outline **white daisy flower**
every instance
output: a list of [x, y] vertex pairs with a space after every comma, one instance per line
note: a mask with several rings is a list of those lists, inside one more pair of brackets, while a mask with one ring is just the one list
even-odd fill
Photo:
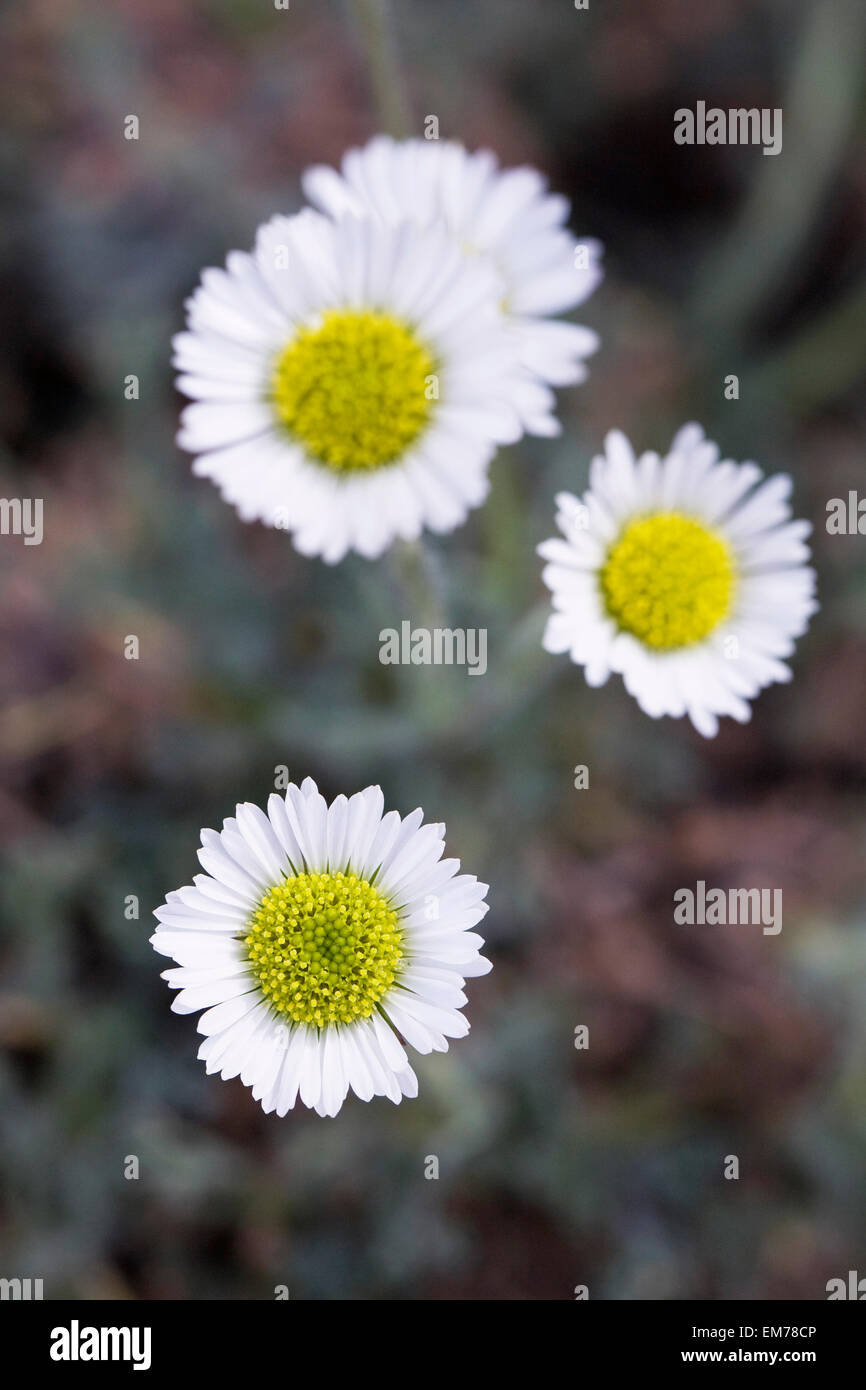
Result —
[[[340, 173], [327, 165], [314, 166], [303, 175], [303, 188], [313, 205], [335, 217], [347, 212], [375, 214], [388, 223], [411, 216], [423, 225], [443, 217], [467, 256], [487, 258], [497, 267], [505, 283], [505, 303], [524, 364], [538, 381], [556, 386], [582, 382], [588, 374], [584, 359], [598, 348], [599, 339], [592, 330], [574, 324], [550, 321], [550, 316], [570, 310], [587, 298], [602, 279], [600, 242], [588, 238], [578, 243], [565, 226], [570, 211], [567, 198], [549, 193], [543, 175], [529, 167], [500, 170], [496, 156], [486, 149], [469, 154], [460, 143], [412, 139], [400, 142], [378, 135], [363, 148], [350, 150], [343, 157]], [[530, 401], [524, 405], [524, 424], [534, 434], [554, 434], [560, 428], [549, 412]]]
[[538, 552], [549, 562], [542, 573], [556, 609], [547, 622], [542, 645], [552, 653], [569, 652], [592, 686], [603, 686], [612, 671], [621, 674], [627, 689], [650, 717], [687, 715], [702, 736], [716, 736], [719, 714], [744, 722], [751, 716], [749, 700], [767, 685], [792, 678], [785, 662], [818, 606], [814, 597], [815, 573], [808, 565], [810, 523], [790, 520], [791, 479], [783, 474], [765, 480], [756, 464], [719, 461], [719, 450], [694, 423], [679, 430], [665, 459], [649, 452], [636, 459], [628, 440], [617, 430], [606, 436], [606, 454], [592, 461], [589, 488], [581, 501], [567, 493], [559, 494], [557, 522], [565, 538], [544, 541]]
[[514, 442], [523, 433], [519, 411], [546, 409], [551, 397], [520, 365], [502, 313], [502, 281], [490, 264], [467, 262], [442, 223], [420, 228], [413, 222], [385, 226], [375, 219], [347, 217], [336, 222], [308, 209], [293, 217], [278, 216], [259, 229], [254, 254], [230, 253], [225, 269], [205, 269], [201, 285], [187, 302], [188, 330], [174, 337], [174, 363], [181, 371], [177, 387], [195, 401], [184, 409], [178, 444], [197, 455], [193, 472], [213, 479], [244, 520], [256, 520], [291, 531], [299, 551], [335, 563], [351, 549], [375, 558], [397, 537], [416, 539], [424, 526], [441, 533], [457, 527], [488, 493], [488, 464], [498, 444]]
[[448, 1039], [466, 1036], [470, 1028], [462, 1012], [465, 978], [486, 974], [492, 966], [479, 952], [484, 940], [470, 930], [485, 916], [487, 886], [459, 871], [457, 859], [443, 859], [444, 825], [424, 825], [420, 808], [403, 819], [394, 811], [384, 814], [381, 789], [372, 786], [348, 799], [341, 795], [328, 807], [312, 779], [269, 798], [267, 815], [252, 803], [239, 805], [220, 831], [202, 830], [199, 858], [204, 870], [191, 885], [170, 893], [155, 915], [160, 923], [150, 943], [178, 963], [162, 975], [178, 993], [171, 1007], [180, 1014], [204, 1010], [197, 1027], [205, 1037], [198, 1054], [209, 1072], [243, 1080], [265, 1111], [285, 1115], [298, 1099], [321, 1115], [336, 1116], [350, 1088], [362, 1101], [383, 1094], [395, 1102], [417, 1095], [417, 1081], [400, 1038], [422, 1053], [448, 1050]]

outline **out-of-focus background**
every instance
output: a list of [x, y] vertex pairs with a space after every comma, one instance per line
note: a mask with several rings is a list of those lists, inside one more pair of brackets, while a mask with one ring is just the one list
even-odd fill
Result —
[[[827, 1279], [866, 1269], [866, 592], [863, 537], [826, 534], [826, 501], [864, 490], [866, 10], [858, 0], [620, 0], [577, 11], [569, 0], [398, 0], [394, 41], [415, 132], [435, 113], [442, 134], [539, 166], [573, 201], [573, 230], [605, 241], [607, 279], [579, 316], [603, 335], [588, 384], [559, 394], [564, 434], [501, 452], [489, 502], [462, 530], [430, 545], [432, 577], [454, 622], [489, 629], [489, 671], [380, 666], [378, 631], [410, 617], [391, 563], [349, 559], [334, 570], [296, 555], [286, 534], [243, 524], [178, 451], [169, 343], [201, 268], [250, 243], [261, 219], [300, 206], [299, 172], [370, 137], [400, 94], [374, 89], [360, 1], [271, 0], [34, 0], [5, 6], [0, 22], [0, 259], [0, 493], [44, 499], [44, 543], [0, 537], [0, 831], [4, 847], [0, 960], [1, 1276], [43, 1277], [46, 1297], [269, 1299], [281, 1284], [296, 1298], [572, 1298], [579, 1283], [596, 1299], [824, 1299]], [[175, 1016], [148, 939], [152, 908], [195, 873], [199, 830], [273, 790], [276, 766], [316, 778], [328, 796], [380, 781], [389, 805], [447, 822], [449, 851], [491, 885], [487, 935], [495, 972], [469, 985], [470, 1038], [419, 1063], [419, 1100], [346, 1104], [338, 1119], [266, 1117], [241, 1084], [205, 1076], [193, 1018]], [[566, 659], [543, 655], [539, 542], [553, 532], [553, 493], [582, 487], [605, 430], [618, 424], [640, 448], [662, 448], [688, 418], [699, 419], [728, 455], [794, 474], [796, 514], [812, 519], [822, 609], [794, 659], [795, 680], [760, 697], [751, 723], [704, 743], [683, 722], [647, 720], [617, 682], [593, 692]], [[673, 925], [673, 892], [696, 883], [783, 889], [784, 931]], [[673, 111], [696, 104], [783, 108], [783, 151], [675, 146]], [[590, 789], [574, 790], [575, 765], [589, 765]], [[140, 118], [139, 141], [123, 139], [128, 114]], [[140, 659], [123, 659], [126, 636], [139, 637]], [[127, 375], [139, 376], [140, 399], [124, 399]], [[723, 1177], [727, 1155], [739, 1157], [739, 1180]], [[439, 1157], [439, 1181], [424, 1179], [427, 1156]], [[739, 400], [723, 395], [729, 374], [739, 375]]]

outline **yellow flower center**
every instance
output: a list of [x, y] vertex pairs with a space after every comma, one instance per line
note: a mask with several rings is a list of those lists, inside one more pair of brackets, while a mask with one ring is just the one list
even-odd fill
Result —
[[599, 579], [606, 610], [622, 630], [629, 632], [652, 649], [669, 651], [698, 643], [714, 630], [730, 611], [735, 585], [735, 565], [730, 547], [720, 535], [697, 521], [674, 511], [641, 518], [629, 523], [609, 551]]
[[435, 358], [410, 327], [386, 313], [369, 310], [345, 310], [326, 311], [316, 326], [302, 328], [277, 358], [272, 379], [273, 405], [278, 419], [315, 461], [341, 473], [368, 471], [396, 462], [426, 427], [437, 391]]
[[374, 885], [350, 872], [301, 873], [273, 887], [264, 896], [250, 919], [245, 941], [250, 966], [264, 994], [278, 1012], [296, 1022], [322, 1027], [369, 1017], [394, 980], [403, 954], [403, 940], [397, 913]]

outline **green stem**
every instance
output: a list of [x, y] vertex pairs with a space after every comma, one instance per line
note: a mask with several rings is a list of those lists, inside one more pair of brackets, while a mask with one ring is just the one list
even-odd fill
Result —
[[447, 627], [442, 577], [436, 570], [436, 558], [426, 548], [423, 540], [411, 542], [397, 540], [391, 550], [392, 570], [400, 590], [407, 603], [409, 612], [405, 615], [421, 626], [431, 629]]
[[390, 0], [350, 0], [350, 7], [354, 15], [364, 48], [371, 88], [382, 129], [396, 138], [404, 138], [412, 128], [411, 114], [407, 90], [401, 71], [393, 35], [393, 18]]

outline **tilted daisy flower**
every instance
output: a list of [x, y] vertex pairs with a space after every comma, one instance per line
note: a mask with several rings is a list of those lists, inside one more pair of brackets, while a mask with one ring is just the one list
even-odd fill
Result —
[[225, 270], [210, 268], [187, 304], [189, 329], [174, 338], [174, 364], [180, 369], [178, 388], [195, 401], [184, 409], [178, 443], [196, 455], [193, 472], [212, 479], [245, 520], [257, 520], [292, 532], [297, 550], [336, 563], [351, 549], [375, 558], [397, 537], [416, 539], [424, 526], [441, 533], [455, 528], [487, 495], [489, 462], [498, 444], [514, 442], [522, 433], [520, 410], [545, 408], [546, 395], [520, 364], [501, 309], [502, 281], [490, 264], [465, 260], [442, 222], [422, 228], [413, 222], [385, 226], [376, 219], [348, 217], [335, 221], [309, 209], [292, 217], [277, 216], [260, 229], [253, 254], [231, 253]]
[[178, 991], [171, 1008], [182, 1014], [204, 1009], [197, 1028], [206, 1037], [198, 1052], [208, 1072], [242, 1079], [265, 1110], [283, 1116], [299, 1101], [322, 1115], [336, 1116], [350, 1088], [363, 1101], [382, 1094], [395, 1102], [417, 1095], [417, 1082], [400, 1037], [422, 1054], [448, 1050], [448, 1039], [466, 1036], [470, 1027], [463, 1014], [465, 978], [486, 974], [491, 967], [480, 951], [484, 941], [471, 930], [485, 915], [487, 886], [459, 871], [459, 860], [443, 859], [444, 825], [424, 824], [420, 808], [402, 819], [394, 810], [384, 815], [382, 791], [374, 785], [350, 798], [338, 796], [329, 807], [311, 779], [269, 798], [267, 814], [251, 803], [239, 805], [220, 831], [202, 830], [199, 858], [204, 870], [191, 885], [170, 893], [155, 915], [160, 923], [150, 943], [178, 963], [162, 975]]
[[[549, 193], [544, 176], [529, 166], [500, 170], [496, 156], [487, 149], [470, 153], [458, 142], [418, 139], [399, 141], [379, 135], [362, 148], [346, 152], [339, 172], [329, 166], [315, 165], [303, 175], [303, 188], [312, 204], [331, 215], [370, 212], [389, 222], [412, 216], [423, 225], [443, 217], [468, 258], [486, 258], [498, 267], [505, 283], [505, 303], [523, 362], [538, 381], [555, 387], [583, 381], [588, 374], [584, 359], [598, 348], [598, 337], [591, 329], [549, 319], [578, 305], [592, 293], [602, 277], [600, 244], [592, 239], [576, 240], [565, 226], [570, 211], [567, 198]], [[526, 429], [538, 435], [557, 433], [559, 426], [547, 411], [530, 400], [522, 404]]]
[[651, 717], [687, 715], [701, 735], [715, 737], [720, 714], [745, 723], [752, 713], [748, 701], [764, 687], [792, 676], [785, 662], [816, 609], [814, 571], [807, 565], [809, 522], [790, 520], [790, 477], [778, 474], [766, 480], [756, 464], [719, 461], [719, 449], [692, 423], [678, 432], [665, 459], [648, 452], [636, 458], [626, 437], [616, 430], [607, 436], [605, 455], [592, 460], [589, 488], [581, 501], [567, 493], [559, 493], [557, 522], [565, 538], [545, 541], [538, 551], [548, 562], [542, 575], [554, 598], [542, 645], [551, 653], [569, 652], [594, 687], [604, 684], [612, 671], [621, 674], [628, 691]]

